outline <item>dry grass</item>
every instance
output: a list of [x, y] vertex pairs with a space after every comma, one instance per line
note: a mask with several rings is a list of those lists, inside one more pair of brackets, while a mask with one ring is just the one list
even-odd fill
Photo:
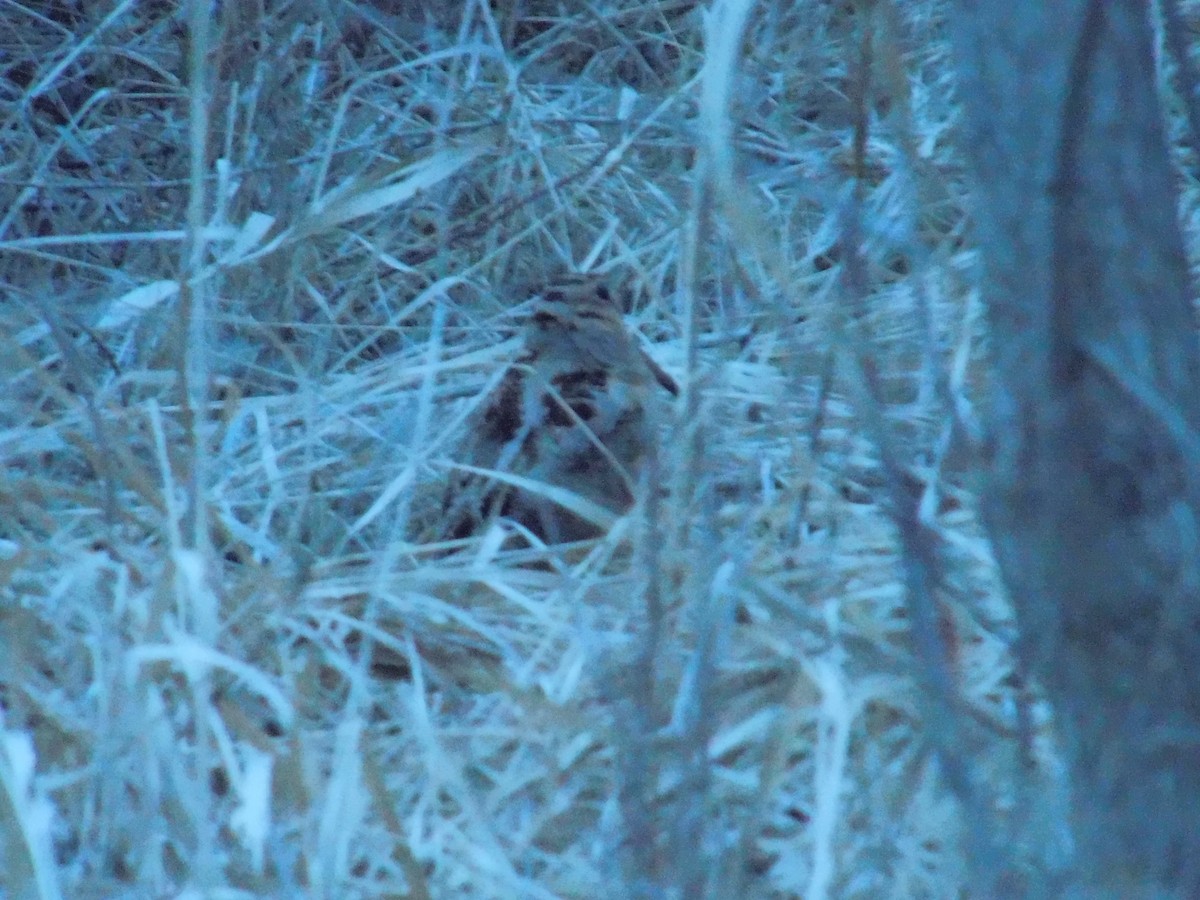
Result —
[[[6, 896], [643, 897], [957, 897], [967, 889], [959, 812], [924, 738], [896, 525], [884, 510], [889, 483], [858, 397], [858, 362], [875, 370], [889, 452], [919, 472], [925, 526], [941, 540], [940, 629], [996, 804], [1010, 806], [1016, 704], [1005, 640], [1010, 624], [962, 471], [941, 472], [938, 452], [956, 407], [975, 399], [979, 325], [971, 295], [939, 3], [917, 1], [876, 20], [869, 141], [855, 158], [853, 98], [864, 21], [851, 5], [809, 2], [749, 11], [741, 41], [735, 4], [712, 32], [691, 2], [585, 4], [404, 4], [226, 3], [206, 39], [172, 3], [58, 3], [7, 6], [0, 86], [0, 280], [5, 394], [0, 401], [0, 870]], [[632, 315], [660, 362], [690, 386], [664, 433], [659, 462], [670, 490], [589, 549], [516, 550], [499, 530], [458, 544], [437, 543], [439, 505], [467, 416], [510, 357], [519, 288], [564, 267], [611, 270], [631, 285]], [[855, 175], [860, 175], [863, 279], [848, 286], [845, 237]]]

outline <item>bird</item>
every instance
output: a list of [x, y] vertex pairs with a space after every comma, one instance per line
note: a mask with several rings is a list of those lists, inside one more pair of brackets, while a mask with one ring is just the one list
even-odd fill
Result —
[[546, 544], [566, 543], [602, 536], [610, 523], [633, 506], [637, 482], [655, 431], [656, 411], [664, 406], [658, 388], [672, 396], [680, 394], [677, 382], [648, 355], [640, 340], [625, 324], [619, 302], [606, 279], [592, 275], [571, 275], [553, 280], [534, 294], [529, 315], [522, 330], [519, 353], [469, 425], [460, 471], [442, 504], [451, 539], [465, 538], [499, 517], [515, 523]]

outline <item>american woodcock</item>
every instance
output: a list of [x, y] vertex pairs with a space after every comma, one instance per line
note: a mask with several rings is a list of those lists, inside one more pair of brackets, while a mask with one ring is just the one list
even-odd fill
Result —
[[658, 387], [676, 396], [678, 384], [648, 356], [637, 336], [625, 325], [619, 305], [606, 283], [597, 277], [577, 276], [554, 282], [534, 297], [532, 312], [523, 330], [521, 352], [473, 421], [463, 460], [471, 467], [452, 487], [445, 504], [452, 537], [464, 537], [499, 515], [521, 525], [549, 544], [579, 540], [603, 534], [608, 522], [631, 507], [648, 446], [655, 438], [655, 410], [665, 404]]

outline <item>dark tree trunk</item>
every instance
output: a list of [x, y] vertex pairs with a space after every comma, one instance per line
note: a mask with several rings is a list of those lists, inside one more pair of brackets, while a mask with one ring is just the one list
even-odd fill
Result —
[[1200, 445], [1200, 359], [1186, 257], [1177, 217], [1177, 192], [1158, 97], [1149, 4], [1143, 0], [1061, 0], [1025, 3], [955, 0], [950, 12], [964, 114], [962, 134], [971, 176], [974, 221], [982, 255], [997, 387], [990, 413], [985, 511], [1000, 563], [1016, 604], [1022, 636], [1021, 657], [1054, 704], [1071, 775], [1074, 834], [1078, 843], [1077, 886], [1087, 896], [1200, 895]]

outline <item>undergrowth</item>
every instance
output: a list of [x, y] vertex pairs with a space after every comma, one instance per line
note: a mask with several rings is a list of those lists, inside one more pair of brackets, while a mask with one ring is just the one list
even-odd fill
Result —
[[[0, 61], [0, 282], [5, 395], [0, 400], [0, 845], [6, 897], [956, 897], [968, 889], [962, 813], [921, 730], [928, 711], [911, 642], [895, 496], [904, 495], [939, 548], [938, 626], [953, 681], [998, 808], [1010, 808], [1018, 742], [1007, 608], [976, 518], [967, 462], [944, 450], [978, 396], [980, 331], [953, 134], [953, 107], [939, 3], [803, 3], [709, 12], [691, 2], [384, 4], [307, 1], [220, 4], [203, 33], [173, 3], [8, 4]], [[441, 503], [470, 415], [513, 357], [522, 303], [548, 272], [609, 272], [626, 287], [629, 318], [657, 360], [687, 388], [663, 423], [654, 485], [606, 539], [580, 547], [531, 547], [502, 522], [469, 539], [445, 540]], [[863, 389], [881, 402], [882, 430], [867, 428]], [[904, 476], [880, 466], [882, 433]]]

